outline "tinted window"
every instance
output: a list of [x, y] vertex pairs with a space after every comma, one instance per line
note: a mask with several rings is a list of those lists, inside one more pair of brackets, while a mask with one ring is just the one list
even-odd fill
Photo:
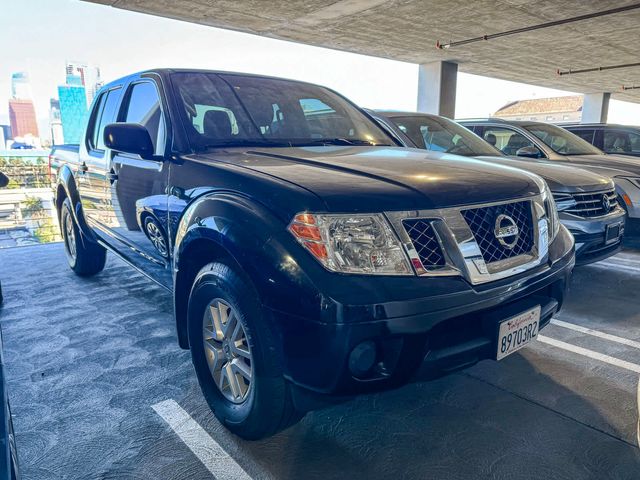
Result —
[[594, 132], [596, 132], [592, 129], [582, 129], [576, 130], [570, 129], [569, 131], [578, 136], [584, 140], [592, 144], [594, 143]]
[[485, 127], [483, 135], [484, 140], [505, 154], [511, 156], [516, 156], [519, 149], [526, 147], [536, 147], [533, 143], [523, 135], [513, 130], [499, 127]]
[[234, 144], [283, 145], [306, 145], [341, 144], [369, 145], [394, 144], [390, 137], [356, 108], [339, 96], [322, 87], [287, 80], [237, 75], [193, 72], [195, 73], [175, 73], [172, 78], [177, 97], [183, 107], [183, 121], [193, 147], [199, 149]]
[[164, 136], [165, 134], [164, 119], [160, 104], [160, 100], [155, 85], [150, 82], [141, 82], [133, 85], [131, 91], [124, 121], [128, 123], [137, 123], [144, 126], [148, 131], [152, 140], [156, 154], [161, 154], [164, 147]]
[[427, 150], [444, 152], [467, 156], [488, 156], [500, 154], [496, 150], [484, 142], [476, 135], [467, 129], [452, 121], [447, 119], [429, 116], [416, 116], [392, 117], [391, 121], [410, 138], [416, 146]]
[[590, 144], [579, 137], [568, 131], [556, 126], [547, 124], [532, 124], [523, 127], [529, 132], [537, 137], [555, 152], [564, 155], [580, 155], [601, 154], [602, 152]]
[[96, 132], [97, 137], [94, 144], [98, 150], [105, 150], [104, 139], [104, 135], [103, 135], [105, 126], [116, 121], [117, 108], [119, 101], [121, 91], [118, 87], [118, 89], [111, 90], [102, 97], [106, 99], [102, 110], [98, 128]]
[[604, 145], [603, 150], [608, 153], [633, 154], [640, 154], [640, 134], [629, 131], [627, 131], [604, 129]]
[[92, 149], [96, 148], [98, 141], [98, 137], [99, 129], [98, 127], [106, 99], [107, 94], [103, 93], [98, 100], [94, 105], [94, 107], [91, 118], [91, 122], [88, 129], [88, 132], [92, 132], [88, 135], [89, 143], [89, 147]]

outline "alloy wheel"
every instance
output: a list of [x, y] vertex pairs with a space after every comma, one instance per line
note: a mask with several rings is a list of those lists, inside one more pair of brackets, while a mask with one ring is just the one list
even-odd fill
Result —
[[70, 214], [67, 212], [64, 216], [63, 228], [64, 232], [64, 239], [65, 249], [68, 255], [71, 259], [75, 260], [77, 255], [75, 231], [73, 221]]
[[217, 298], [210, 302], [205, 310], [203, 318], [203, 337], [205, 354], [209, 369], [217, 387], [227, 400], [239, 404], [245, 401], [250, 391], [253, 374], [253, 366], [252, 357], [245, 330], [240, 321], [234, 308], [224, 300]]
[[154, 220], [151, 219], [146, 222], [146, 229], [150, 240], [154, 246], [161, 255], [166, 257], [168, 253], [167, 246], [162, 232]]

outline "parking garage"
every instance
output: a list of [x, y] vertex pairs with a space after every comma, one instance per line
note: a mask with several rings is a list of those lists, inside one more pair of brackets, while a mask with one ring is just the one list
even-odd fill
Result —
[[[0, 257], [4, 303], [0, 308], [7, 384], [13, 413], [20, 466], [24, 478], [310, 479], [359, 478], [634, 479], [639, 474], [637, 389], [640, 372], [640, 321], [635, 293], [640, 277], [640, 230], [635, 222], [628, 222], [623, 251], [607, 259], [575, 269], [564, 306], [532, 344], [499, 362], [487, 361], [435, 380], [422, 370], [410, 384], [394, 390], [360, 396], [307, 414], [300, 423], [265, 440], [245, 441], [230, 433], [213, 415], [200, 390], [189, 352], [178, 347], [171, 295], [114, 255], [109, 255], [105, 270], [96, 277], [80, 278], [67, 268], [63, 243], [2, 249]], [[416, 104], [419, 111], [455, 118], [456, 75], [462, 72], [580, 92], [585, 95], [583, 122], [606, 122], [610, 98], [638, 102], [640, 90], [621, 88], [634, 84], [634, 68], [612, 68], [580, 73], [595, 67], [633, 64], [640, 13], [631, 2], [488, 2], [484, 3], [344, 0], [337, 2], [276, 2], [263, 12], [259, 2], [166, 2], [107, 0], [96, 3], [225, 29], [420, 64]], [[548, 22], [622, 8], [616, 12], [545, 27]], [[541, 27], [511, 33], [519, 27]]]

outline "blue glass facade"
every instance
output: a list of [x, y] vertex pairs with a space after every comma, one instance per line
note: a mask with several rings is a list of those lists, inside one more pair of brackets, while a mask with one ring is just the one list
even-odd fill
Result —
[[88, 113], [85, 89], [82, 85], [63, 85], [58, 87], [59, 100], [60, 104], [60, 114], [62, 123], [63, 133], [65, 143], [74, 144], [79, 144], [88, 118]]

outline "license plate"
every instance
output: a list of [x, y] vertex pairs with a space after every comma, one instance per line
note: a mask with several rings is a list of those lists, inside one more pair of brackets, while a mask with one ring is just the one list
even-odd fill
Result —
[[497, 354], [496, 359], [500, 360], [520, 349], [535, 339], [538, 335], [541, 306], [539, 305], [532, 309], [510, 318], [500, 323], [497, 346]]
[[606, 243], [614, 242], [614, 241], [618, 240], [619, 236], [620, 236], [621, 224], [620, 223], [616, 224], [608, 225], [606, 229]]

